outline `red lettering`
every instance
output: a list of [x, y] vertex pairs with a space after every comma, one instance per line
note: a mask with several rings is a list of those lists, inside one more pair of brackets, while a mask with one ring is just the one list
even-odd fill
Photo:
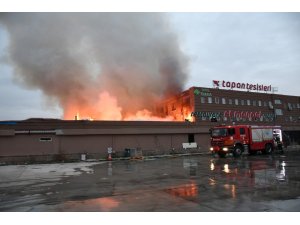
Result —
[[229, 113], [227, 109], [225, 112], [224, 110], [224, 117], [228, 117], [228, 113]]
[[250, 114], [251, 113], [247, 112], [245, 114], [247, 119], [248, 118], [249, 119], [250, 118]]
[[226, 87], [229, 87], [230, 89], [231, 83], [230, 82], [226, 82]]
[[217, 86], [218, 88], [219, 86], [219, 81], [215, 80], [213, 80], [213, 84]]
[[233, 117], [236, 118], [236, 115], [237, 111], [233, 111]]
[[222, 86], [223, 87], [225, 87], [225, 81], [223, 79]]
[[245, 112], [241, 112], [241, 116], [242, 118], [246, 118], [246, 113]]

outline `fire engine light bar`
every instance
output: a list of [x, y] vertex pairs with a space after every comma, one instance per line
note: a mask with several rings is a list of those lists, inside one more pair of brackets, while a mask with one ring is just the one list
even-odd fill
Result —
[[223, 151], [228, 151], [228, 149], [229, 148], [225, 147], [224, 146]]

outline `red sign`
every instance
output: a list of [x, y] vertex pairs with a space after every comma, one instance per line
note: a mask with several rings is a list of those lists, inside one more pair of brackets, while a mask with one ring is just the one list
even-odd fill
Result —
[[228, 110], [224, 111], [224, 117], [237, 118], [258, 119], [261, 117], [261, 111], [255, 111], [257, 112], [249, 111], [239, 111], [231, 110]]
[[219, 87], [234, 89], [234, 88], [239, 89], [245, 89], [249, 91], [249, 90], [258, 91], [263, 91], [268, 92], [266, 91], [271, 91], [272, 89], [271, 85], [265, 86], [267, 85], [259, 84], [253, 84], [245, 83], [235, 82], [225, 81], [213, 80], [213, 86], [217, 88], [221, 88]]

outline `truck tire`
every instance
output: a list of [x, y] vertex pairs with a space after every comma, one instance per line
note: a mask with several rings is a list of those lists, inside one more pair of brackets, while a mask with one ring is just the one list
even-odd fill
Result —
[[218, 152], [219, 157], [221, 158], [225, 158], [226, 157], [226, 153], [222, 152]]
[[265, 154], [271, 154], [273, 152], [273, 148], [271, 144], [266, 144], [265, 149], [263, 152]]
[[242, 147], [238, 145], [234, 148], [233, 152], [233, 156], [235, 157], [237, 157], [241, 156], [241, 155], [243, 151]]

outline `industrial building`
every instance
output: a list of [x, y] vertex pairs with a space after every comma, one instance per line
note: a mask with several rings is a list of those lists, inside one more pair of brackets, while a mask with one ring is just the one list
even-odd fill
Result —
[[[292, 143], [300, 143], [300, 97], [276, 94], [266, 92], [240, 91], [229, 89], [229, 90], [217, 88], [191, 87], [190, 89], [171, 99], [157, 106], [156, 110], [161, 116], [166, 115], [171, 115], [175, 118], [181, 118], [187, 110], [190, 112], [190, 116], [184, 119], [195, 123], [200, 127], [208, 129], [213, 126], [220, 124], [224, 124], [228, 125], [235, 124], [264, 125], [274, 125], [281, 126], [284, 132], [289, 138]], [[271, 89], [268, 85], [267, 89]]]
[[171, 154], [187, 152], [208, 152], [210, 143], [209, 128], [219, 124], [235, 124], [276, 125], [281, 126], [289, 144], [300, 144], [300, 97], [283, 95], [256, 91], [260, 90], [267, 90], [271, 88], [257, 85], [255, 92], [251, 89], [247, 91], [228, 90], [216, 88], [192, 87], [179, 95], [169, 99], [153, 107], [156, 114], [162, 117], [171, 116], [177, 121], [164, 122], [140, 121], [99, 121], [77, 120], [41, 119], [31, 119], [20, 121], [0, 121], [0, 162], [26, 161], [45, 161], [71, 159], [80, 159], [83, 155], [88, 158], [106, 158], [108, 149], [112, 149], [114, 157], [126, 156], [126, 151], [130, 149], [130, 153], [146, 155]]

